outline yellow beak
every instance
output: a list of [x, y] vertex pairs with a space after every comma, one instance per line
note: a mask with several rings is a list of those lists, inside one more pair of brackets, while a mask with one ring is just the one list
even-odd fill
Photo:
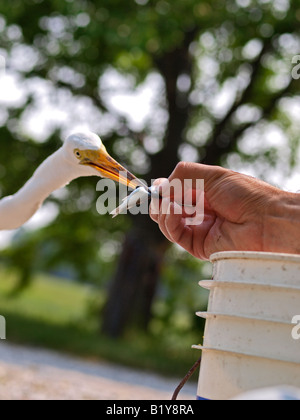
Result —
[[104, 145], [102, 145], [101, 149], [98, 151], [89, 150], [85, 151], [81, 151], [81, 157], [80, 164], [85, 165], [92, 167], [98, 171], [102, 177], [107, 178], [120, 183], [130, 188], [135, 189], [138, 187], [147, 187], [144, 183], [122, 166], [109, 155]]

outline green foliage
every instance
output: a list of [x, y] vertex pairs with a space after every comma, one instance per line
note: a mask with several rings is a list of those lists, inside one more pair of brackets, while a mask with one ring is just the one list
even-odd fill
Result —
[[194, 316], [196, 312], [206, 309], [208, 294], [206, 291], [200, 289], [198, 282], [203, 279], [211, 278], [211, 265], [208, 263], [200, 263], [192, 257], [183, 252], [176, 247], [172, 247], [169, 251], [166, 257], [166, 264], [162, 274], [164, 280], [160, 288], [153, 310], [153, 318], [150, 325], [150, 330], [157, 336], [165, 335], [172, 336], [184, 335], [185, 336], [192, 335], [196, 336], [197, 332], [203, 330], [204, 324], [201, 320]]

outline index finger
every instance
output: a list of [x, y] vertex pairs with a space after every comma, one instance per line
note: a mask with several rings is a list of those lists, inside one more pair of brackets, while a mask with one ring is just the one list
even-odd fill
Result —
[[192, 180], [195, 186], [198, 179], [203, 179], [207, 188], [213, 183], [220, 178], [225, 174], [227, 170], [221, 167], [217, 166], [213, 166], [188, 162], [180, 162], [175, 169], [169, 178], [169, 181], [174, 181], [172, 180], [178, 179], [182, 181], [186, 179]]

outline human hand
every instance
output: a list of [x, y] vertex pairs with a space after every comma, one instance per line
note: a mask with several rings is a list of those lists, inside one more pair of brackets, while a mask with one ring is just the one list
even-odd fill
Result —
[[[287, 193], [254, 178], [219, 167], [182, 162], [176, 168], [168, 180], [157, 180], [155, 185], [160, 185], [162, 200], [152, 199], [150, 210], [150, 214], [153, 220], [158, 223], [163, 234], [172, 242], [179, 244], [191, 254], [200, 259], [208, 259], [212, 253], [223, 251], [256, 251], [294, 253], [300, 254], [300, 195]], [[186, 223], [188, 215], [179, 211], [176, 197], [170, 197], [168, 184], [175, 179], [182, 181], [189, 179], [194, 183], [198, 179], [204, 179], [204, 222], [199, 225], [191, 225]]]

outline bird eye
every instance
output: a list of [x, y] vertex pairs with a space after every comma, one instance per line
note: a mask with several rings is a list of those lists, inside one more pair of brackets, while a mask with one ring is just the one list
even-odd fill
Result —
[[74, 152], [76, 157], [79, 158], [81, 157], [81, 154], [79, 150], [75, 150], [75, 152]]

